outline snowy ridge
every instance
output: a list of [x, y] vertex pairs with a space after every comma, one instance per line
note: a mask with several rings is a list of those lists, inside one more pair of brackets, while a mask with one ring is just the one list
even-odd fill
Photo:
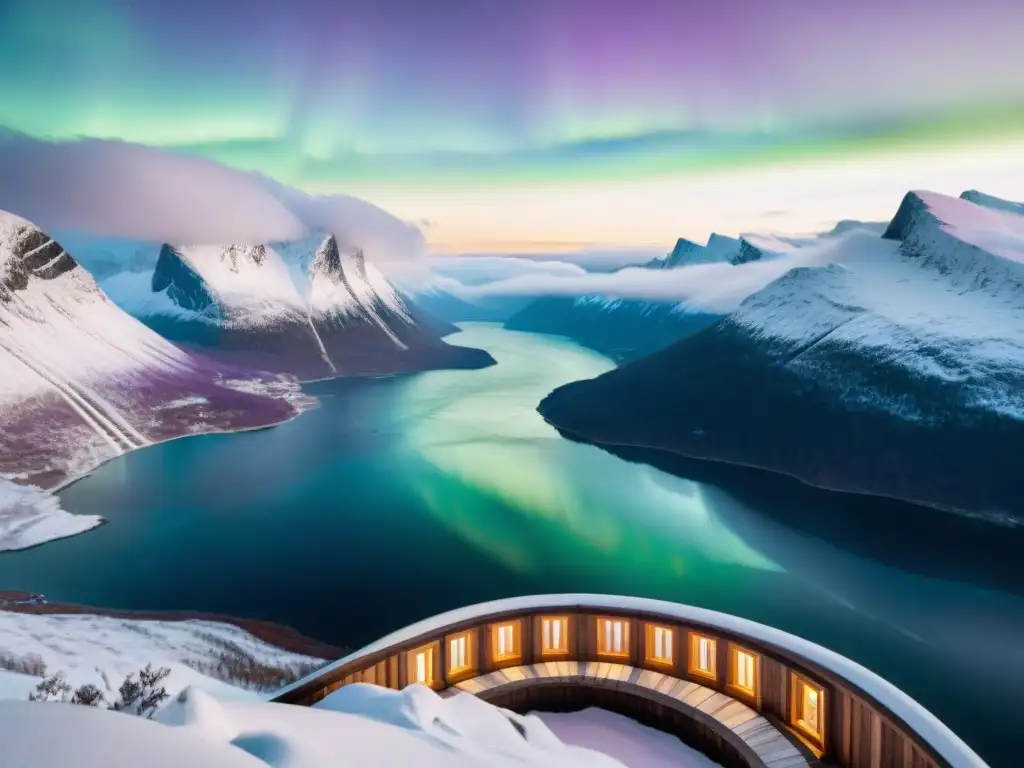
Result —
[[960, 198], [974, 203], [981, 206], [997, 210], [1001, 210], [1024, 215], [1024, 203], [1014, 202], [983, 193], [977, 190], [968, 190], [961, 193]]
[[706, 245], [701, 245], [685, 238], [680, 238], [671, 252], [667, 256], [656, 258], [643, 265], [650, 268], [672, 268], [728, 261], [736, 256], [739, 252], [741, 244], [739, 240], [712, 232]]
[[837, 369], [815, 353], [819, 345], [865, 350], [887, 365], [900, 367], [926, 378], [936, 378], [961, 385], [966, 406], [995, 411], [1016, 418], [1024, 418], [1024, 224], [1024, 217], [982, 208], [970, 202], [929, 193], [909, 194], [883, 239], [864, 229], [854, 229], [804, 250], [807, 266], [794, 269], [743, 302], [728, 320], [746, 330], [753, 338], [778, 342], [774, 352], [792, 369], [835, 385], [845, 400], [888, 409], [910, 418], [928, 418], [905, 401], [849, 378], [849, 371]]
[[400, 349], [404, 347], [389, 322], [414, 323], [400, 296], [375, 265], [367, 263], [361, 250], [346, 256], [341, 253], [335, 235], [321, 233], [290, 242], [252, 245], [216, 245], [164, 246], [180, 258], [182, 267], [166, 261], [156, 269], [149, 297], [129, 295], [141, 287], [123, 277], [114, 288], [123, 304], [141, 313], [195, 319], [240, 329], [272, 329], [284, 323], [307, 323], [315, 337], [314, 320], [322, 320], [341, 325], [352, 319], [368, 321], [379, 327]]

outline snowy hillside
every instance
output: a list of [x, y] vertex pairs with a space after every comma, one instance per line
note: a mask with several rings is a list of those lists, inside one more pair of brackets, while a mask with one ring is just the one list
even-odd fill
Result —
[[[266, 426], [292, 417], [303, 400], [293, 380], [241, 371], [186, 354], [116, 306], [61, 245], [29, 223], [8, 213], [0, 213], [0, 388], [0, 478], [50, 489], [124, 452], [183, 435]], [[0, 494], [0, 519], [18, 517], [21, 523], [0, 526], [0, 530], [17, 530], [19, 539], [38, 543], [41, 519], [47, 516], [48, 502], [36, 509], [34, 533], [26, 533], [26, 495], [10, 503], [12, 493]]]
[[[260, 691], [246, 692], [252, 685], [251, 681], [232, 680], [222, 660], [226, 653], [235, 662], [247, 661], [277, 670], [291, 671], [293, 679], [326, 662], [279, 649], [232, 625], [209, 621], [170, 621], [132, 620], [85, 614], [34, 614], [0, 610], [0, 699], [25, 699], [41, 680], [41, 674], [49, 676], [63, 671], [73, 688], [91, 683], [101, 689], [110, 701], [125, 677], [139, 670], [149, 663], [172, 670], [163, 684], [172, 697], [191, 684], [218, 696], [236, 698], [255, 697]], [[35, 671], [35, 675], [23, 674], [28, 669]]]
[[[593, 381], [575, 383], [554, 392], [541, 407], [543, 414], [559, 426], [597, 441], [665, 448], [689, 455], [775, 469], [827, 487], [902, 497], [1004, 522], [1017, 520], [1021, 510], [1010, 457], [1024, 435], [1024, 216], [929, 192], [909, 192], [881, 238], [869, 228], [851, 227], [839, 235], [802, 243], [792, 240], [771, 245], [775, 256], [799, 265], [753, 295], [709, 331]], [[767, 251], [767, 241], [744, 237]], [[682, 381], [675, 372], [689, 372]]]
[[[425, 687], [415, 685], [400, 692], [359, 684], [344, 687], [311, 708], [269, 703], [217, 700], [192, 687], [186, 690], [152, 720], [81, 706], [0, 701], [0, 740], [3, 758], [13, 765], [56, 768], [74, 764], [86, 768], [178, 768], [197, 765], [206, 768], [399, 768], [512, 768], [623, 768], [624, 764], [600, 752], [562, 743], [537, 715], [521, 716], [496, 708], [466, 693], [444, 700]], [[671, 764], [686, 768], [709, 765], [699, 754], [693, 762], [683, 759], [693, 754], [680, 749]], [[643, 754], [643, 742], [633, 746], [633, 754]]]
[[346, 375], [383, 374], [447, 367], [480, 367], [494, 362], [484, 352], [448, 346], [441, 340], [443, 324], [432, 321], [400, 294], [361, 250], [343, 254], [334, 235], [320, 234], [285, 243], [245, 245], [164, 245], [150, 281], [137, 273], [124, 272], [110, 277], [103, 283], [119, 304], [173, 342], [232, 364], [294, 375], [306, 380]]

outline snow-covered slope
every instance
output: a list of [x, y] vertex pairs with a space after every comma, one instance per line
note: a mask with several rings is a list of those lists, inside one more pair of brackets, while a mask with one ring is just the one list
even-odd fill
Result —
[[321, 233], [283, 244], [163, 246], [151, 282], [146, 286], [134, 273], [114, 275], [105, 282], [115, 299], [154, 329], [188, 349], [197, 349], [228, 362], [315, 379], [344, 375], [393, 373], [443, 367], [479, 367], [492, 362], [485, 352], [452, 347], [441, 341], [438, 323], [434, 323], [397, 292], [375, 265], [367, 261], [362, 251], [342, 255], [335, 236]]
[[0, 477], [49, 489], [114, 456], [165, 439], [202, 432], [248, 428], [276, 423], [295, 415], [298, 390], [293, 382], [279, 377], [246, 373], [186, 354], [116, 306], [59, 243], [29, 223], [11, 214], [0, 213], [0, 386]]
[[179, 768], [192, 765], [213, 768], [472, 768], [624, 768], [622, 763], [596, 751], [564, 744], [535, 715], [521, 716], [496, 708], [466, 693], [445, 700], [423, 686], [412, 686], [400, 692], [362, 684], [343, 687], [312, 708], [260, 702], [219, 701], [194, 688], [186, 689], [151, 721], [105, 710], [72, 705], [0, 701], [0, 756], [11, 765], [56, 768], [72, 764], [89, 768]]
[[988, 208], [1006, 211], [1019, 214], [1024, 214], [1024, 203], [1010, 201], [991, 195], [986, 194], [976, 190], [966, 190], [960, 196], [960, 198]]
[[639, 445], [778, 470], [826, 487], [901, 497], [1006, 522], [1022, 519], [1013, 457], [1024, 438], [1024, 216], [933, 193], [908, 193], [882, 238], [859, 227], [811, 246], [787, 243], [789, 249], [814, 248], [811, 258], [752, 296], [708, 332], [592, 381], [557, 389], [542, 405], [542, 413], [558, 426], [601, 442]]
[[273, 647], [240, 628], [225, 623], [209, 621], [162, 621], [125, 619], [85, 614], [35, 614], [0, 610], [0, 699], [25, 699], [42, 678], [10, 671], [11, 666], [24, 672], [33, 662], [47, 676], [63, 671], [72, 687], [94, 684], [111, 700], [125, 677], [137, 672], [147, 664], [170, 669], [171, 673], [162, 683], [172, 697], [190, 684], [219, 697], [252, 698], [265, 691], [252, 680], [233, 678], [229, 673], [252, 663], [289, 674], [286, 679], [293, 679], [326, 662]]

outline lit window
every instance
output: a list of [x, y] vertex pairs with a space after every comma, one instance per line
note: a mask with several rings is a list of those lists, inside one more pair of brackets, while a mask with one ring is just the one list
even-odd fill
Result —
[[496, 660], [501, 660], [519, 657], [518, 633], [516, 631], [517, 622], [511, 622], [509, 623], [497, 625], [494, 629], [494, 655]]
[[666, 664], [673, 664], [673, 631], [665, 626], [647, 625], [647, 654], [648, 660]]
[[731, 683], [733, 687], [752, 695], [756, 693], [757, 688], [756, 684], [757, 664], [756, 655], [747, 651], [733, 647], [731, 663]]
[[411, 652], [410, 675], [414, 682], [429, 686], [433, 684], [433, 649], [430, 647], [425, 647]]
[[464, 634], [453, 638], [449, 642], [449, 673], [461, 671], [469, 668], [468, 653], [468, 636]]
[[716, 646], [716, 642], [713, 638], [690, 633], [690, 654], [689, 673], [712, 679], [717, 679]]
[[598, 649], [600, 654], [609, 655], [628, 656], [628, 626], [626, 620], [610, 619], [598, 619]]
[[795, 725], [816, 740], [821, 740], [823, 730], [822, 725], [823, 717], [824, 691], [793, 673], [792, 678], [793, 687], [792, 710], [792, 718]]
[[568, 619], [561, 617], [545, 617], [541, 619], [542, 627], [542, 649], [544, 653], [568, 653]]

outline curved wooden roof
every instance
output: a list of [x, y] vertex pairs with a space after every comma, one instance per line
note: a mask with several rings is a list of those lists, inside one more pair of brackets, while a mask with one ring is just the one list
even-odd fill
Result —
[[[512, 598], [461, 608], [412, 624], [290, 685], [270, 697], [272, 701], [311, 705], [345, 683], [370, 682], [398, 688], [417, 681], [410, 665], [414, 653], [430, 660], [431, 686], [440, 691], [505, 668], [530, 665], [546, 661], [608, 662], [666, 674], [700, 684], [745, 703], [802, 749], [845, 768], [988, 768], [984, 761], [932, 714], [890, 683], [850, 659], [794, 635], [735, 616], [671, 602], [608, 595], [568, 594]], [[711, 639], [718, 651], [714, 680], [688, 669], [688, 642], [698, 636]], [[541, 641], [541, 621], [554, 615], [570, 621], [570, 646], [551, 660]], [[808, 730], [798, 721], [799, 696], [803, 690], [814, 690], [822, 703], [820, 734]], [[648, 629], [657, 626], [669, 630], [675, 648], [670, 664], [647, 657]], [[601, 647], [598, 628], [607, 620], [618, 622], [631, 640], [625, 653], [607, 654]], [[733, 686], [731, 666], [737, 652], [755, 657], [757, 682], [752, 691]], [[500, 658], [494, 652], [495, 627], [510, 624], [516, 627], [518, 653]], [[459, 636], [466, 637], [471, 659], [459, 669], [448, 669], [446, 643]]]

